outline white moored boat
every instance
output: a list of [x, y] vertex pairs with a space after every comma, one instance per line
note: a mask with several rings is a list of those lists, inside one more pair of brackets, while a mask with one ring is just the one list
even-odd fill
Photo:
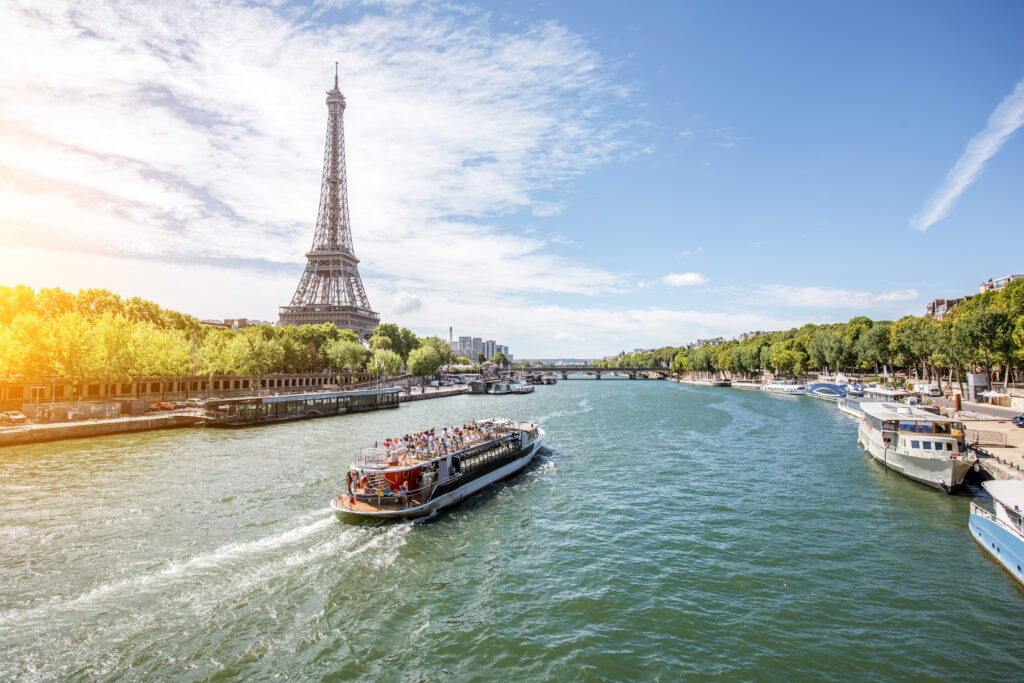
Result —
[[858, 432], [858, 443], [884, 466], [919, 482], [948, 492], [963, 483], [964, 477], [977, 458], [966, 449], [962, 426], [951, 419], [899, 403], [866, 402], [861, 404], [863, 412]]
[[1024, 511], [1024, 480], [992, 480], [981, 484], [992, 497], [995, 510], [994, 514], [972, 501], [969, 519], [969, 529], [972, 537], [1018, 581], [1024, 584]]
[[534, 422], [518, 422], [500, 419], [474, 421], [463, 426], [432, 430], [387, 441], [382, 445], [357, 450], [346, 478], [335, 486], [331, 507], [338, 515], [390, 518], [417, 517], [427, 515], [461, 501], [488, 485], [519, 472], [532, 460], [546, 433]]
[[509, 383], [509, 387], [514, 394], [522, 394], [533, 393], [535, 390], [534, 386], [529, 385], [520, 379], [516, 379]]
[[798, 395], [803, 395], [806, 388], [804, 384], [798, 383], [792, 380], [773, 380], [761, 386], [760, 389], [762, 391], [779, 394]]

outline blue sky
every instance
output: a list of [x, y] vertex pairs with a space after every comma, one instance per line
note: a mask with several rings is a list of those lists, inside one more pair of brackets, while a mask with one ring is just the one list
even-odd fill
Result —
[[371, 302], [383, 316], [425, 334], [470, 334], [507, 343], [518, 357], [588, 356], [810, 322], [921, 314], [928, 299], [970, 293], [986, 278], [1024, 271], [1019, 242], [1024, 200], [1024, 142], [1014, 133], [1024, 120], [1024, 6], [1020, 3], [597, 3], [424, 3], [351, 1], [313, 4], [233, 4], [191, 9], [97, 2], [1, 8], [0, 141], [0, 281], [38, 286], [105, 287], [205, 317], [273, 318], [294, 291], [315, 225], [326, 111], [322, 100], [338, 59], [345, 93], [349, 186], [355, 246]]

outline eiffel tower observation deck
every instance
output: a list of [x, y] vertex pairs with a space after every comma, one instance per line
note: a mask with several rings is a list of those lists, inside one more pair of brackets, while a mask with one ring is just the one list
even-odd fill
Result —
[[358, 269], [359, 260], [354, 256], [348, 206], [343, 120], [346, 100], [338, 88], [337, 63], [334, 88], [327, 92], [328, 122], [320, 203], [312, 249], [306, 254], [307, 265], [289, 305], [280, 307], [279, 325], [298, 325], [329, 322], [340, 328], [354, 330], [362, 339], [368, 339], [381, 320], [378, 314], [371, 309]]

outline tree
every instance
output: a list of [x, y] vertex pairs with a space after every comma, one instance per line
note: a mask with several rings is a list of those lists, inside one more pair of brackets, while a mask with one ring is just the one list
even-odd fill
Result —
[[421, 348], [425, 346], [429, 346], [435, 350], [440, 361], [439, 367], [445, 365], [451, 364], [454, 360], [454, 355], [449, 344], [445, 341], [436, 336], [429, 336], [420, 340]]
[[471, 361], [467, 358], [463, 356], [459, 356], [454, 361], [456, 365], [471, 365]]
[[378, 350], [394, 350], [394, 344], [390, 337], [377, 333], [371, 336], [368, 342], [371, 349], [375, 351]]
[[379, 349], [373, 352], [371, 363], [371, 367], [376, 371], [385, 373], [387, 375], [399, 375], [402, 365], [402, 358], [396, 353], [389, 349]]
[[363, 368], [368, 358], [368, 352], [362, 344], [342, 338], [326, 343], [325, 354], [333, 368], [338, 369], [344, 368], [354, 372]]
[[502, 351], [498, 351], [488, 360], [496, 365], [500, 367], [504, 367], [509, 365], [509, 360]]
[[876, 374], [879, 370], [879, 365], [888, 365], [890, 361], [890, 348], [889, 329], [891, 322], [875, 322], [871, 328], [862, 333], [856, 343], [855, 349], [858, 363], [865, 368], [873, 366]]
[[424, 345], [410, 352], [408, 359], [407, 364], [411, 373], [423, 376], [433, 375], [442, 364], [442, 360], [433, 346], [429, 345]]
[[237, 335], [233, 341], [231, 351], [233, 366], [238, 374], [249, 375], [254, 378], [254, 388], [258, 391], [260, 386], [261, 377], [269, 372], [272, 368], [279, 367], [283, 360], [284, 352], [279, 342], [267, 339], [258, 328], [246, 328]]
[[845, 340], [839, 333], [830, 331], [819, 331], [812, 336], [807, 348], [813, 366], [817, 368], [824, 368], [827, 375], [830, 367], [834, 370], [838, 370], [846, 354]]
[[678, 352], [675, 356], [672, 362], [672, 372], [676, 374], [681, 375], [690, 370], [690, 364], [687, 355], [683, 352]]
[[481, 350], [477, 355], [477, 362], [480, 363], [486, 362], [487, 359], [485, 355]]
[[230, 373], [233, 369], [232, 348], [236, 334], [228, 330], [214, 330], [206, 335], [198, 350], [200, 372], [208, 377], [208, 381], [212, 381], [213, 374]]

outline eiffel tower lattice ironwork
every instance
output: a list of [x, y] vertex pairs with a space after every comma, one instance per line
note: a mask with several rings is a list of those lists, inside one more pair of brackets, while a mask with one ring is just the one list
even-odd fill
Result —
[[354, 256], [348, 206], [343, 120], [346, 100], [338, 88], [337, 62], [334, 89], [327, 91], [328, 123], [321, 194], [313, 246], [307, 255], [307, 265], [289, 305], [280, 308], [280, 325], [296, 325], [329, 322], [341, 328], [354, 330], [361, 338], [368, 339], [380, 321], [379, 315], [371, 309], [358, 269], [358, 259]]

